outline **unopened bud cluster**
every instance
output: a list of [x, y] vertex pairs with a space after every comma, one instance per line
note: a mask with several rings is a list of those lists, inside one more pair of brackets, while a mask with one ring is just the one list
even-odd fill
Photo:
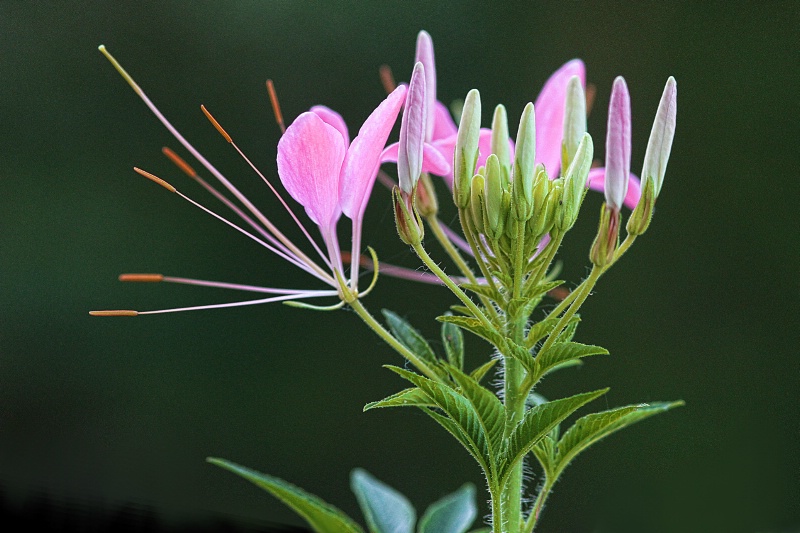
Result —
[[474, 89], [466, 96], [456, 146], [454, 166], [454, 200], [458, 207], [464, 229], [475, 243], [482, 248], [479, 252], [500, 272], [513, 272], [514, 257], [521, 252], [524, 258], [531, 258], [544, 236], [567, 232], [574, 225], [584, 195], [586, 180], [593, 156], [592, 138], [585, 132], [585, 115], [583, 119], [584, 127], [575, 140], [571, 156], [565, 139], [564, 158], [568, 165], [563, 177], [551, 179], [543, 165], [535, 163], [535, 113], [533, 104], [528, 103], [521, 116], [513, 158], [505, 108], [501, 105], [497, 106], [493, 117], [491, 135], [491, 153], [486, 159], [485, 164], [477, 168], [480, 134], [481, 106], [479, 92]]

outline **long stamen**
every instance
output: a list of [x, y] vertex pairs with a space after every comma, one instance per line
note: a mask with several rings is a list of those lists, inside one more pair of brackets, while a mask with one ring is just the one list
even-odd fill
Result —
[[232, 222], [185, 195], [179, 191], [170, 184], [162, 179], [150, 173], [135, 167], [133, 168], [136, 172], [176, 194], [188, 202], [221, 221], [260, 244], [280, 257], [295, 265], [328, 284], [335, 286], [335, 281], [329, 274], [322, 270], [315, 264], [310, 264], [286, 254], [255, 236]]
[[146, 311], [122, 310], [111, 310], [89, 311], [90, 316], [136, 316], [177, 312], [200, 310], [237, 307], [270, 303], [274, 302], [317, 297], [321, 297], [336, 296], [338, 292], [330, 290], [324, 291], [310, 291], [307, 293], [285, 295], [261, 299], [240, 301], [227, 303], [185, 307]]
[[316, 294], [320, 292], [319, 290], [294, 289], [284, 289], [232, 283], [212, 281], [181, 277], [167, 276], [160, 274], [121, 274], [118, 279], [124, 282], [159, 282], [181, 284], [217, 288], [230, 289], [251, 292], [283, 295], [296, 294]]
[[280, 129], [282, 134], [285, 133], [286, 129], [283, 117], [273, 82], [270, 78], [266, 82], [266, 86], [273, 111], [276, 121]]
[[391, 94], [396, 88], [396, 83], [391, 69], [392, 68], [385, 64], [379, 67], [379, 73], [382, 84], [387, 94]]
[[185, 173], [199, 184], [249, 225], [268, 241], [287, 255], [291, 256], [300, 261], [298, 257], [282, 243], [255, 221], [244, 213], [240, 208], [210, 184], [200, 177], [192, 167], [173, 151], [167, 147], [163, 147], [162, 152], [166, 156]]
[[125, 70], [107, 50], [104, 45], [100, 45], [98, 48], [136, 93], [155, 116], [176, 139], [221, 183], [277, 238], [296, 254], [300, 259], [322, 275], [330, 276], [305, 254], [275, 226], [271, 222], [264, 214], [237, 189], [234, 185], [185, 139], [157, 108]]
[[322, 251], [301, 222], [276, 189], [271, 183], [249, 159], [232, 139], [229, 135], [207, 110], [202, 104], [201, 107], [202, 111], [220, 133], [270, 189], [301, 230], [305, 236], [325, 263], [331, 268], [333, 267], [328, 258]]

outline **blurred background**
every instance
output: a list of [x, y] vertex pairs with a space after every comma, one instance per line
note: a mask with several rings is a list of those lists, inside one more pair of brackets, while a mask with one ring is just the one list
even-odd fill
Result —
[[[351, 136], [384, 94], [377, 71], [385, 62], [401, 81], [410, 75], [417, 31], [425, 28], [435, 39], [439, 99], [449, 103], [478, 87], [486, 110], [503, 102], [516, 132], [517, 117], [552, 72], [569, 59], [581, 57], [598, 92], [588, 127], [602, 155], [608, 97], [614, 76], [625, 75], [633, 98], [633, 172], [639, 172], [656, 106], [669, 74], [679, 85], [678, 126], [666, 180], [652, 228], [598, 286], [585, 308], [577, 340], [607, 347], [612, 354], [546, 380], [539, 392], [552, 397], [612, 386], [594, 410], [636, 402], [681, 399], [688, 405], [614, 435], [574, 461], [554, 491], [537, 532], [731, 533], [800, 531], [800, 364], [798, 356], [798, 66], [798, 3], [515, 3], [503, 7], [477, 2], [40, 2], [4, 0], [0, 4], [0, 495], [6, 515], [31, 517], [50, 508], [50, 528], [86, 523], [109, 524], [124, 511], [131, 522], [170, 527], [224, 523], [269, 530], [271, 523], [302, 527], [303, 522], [266, 493], [204, 461], [217, 455], [287, 479], [359, 518], [349, 486], [349, 470], [360, 465], [408, 495], [420, 513], [429, 503], [469, 481], [484, 489], [479, 469], [455, 441], [421, 412], [400, 410], [361, 411], [364, 404], [402, 389], [405, 383], [380, 365], [403, 363], [349, 311], [322, 314], [275, 305], [125, 319], [92, 319], [87, 310], [113, 308], [152, 309], [230, 301], [240, 296], [219, 290], [169, 285], [120, 284], [115, 277], [122, 272], [148, 272], [271, 286], [314, 287], [312, 280], [206, 215], [132, 172], [134, 164], [157, 174], [209, 206], [214, 202], [159, 154], [161, 147], [178, 145], [96, 49], [104, 43], [180, 130], [284, 229], [292, 227], [267, 190], [202, 116], [198, 105], [205, 104], [265, 174], [273, 178], [278, 137], [263, 82], [274, 78], [287, 121], [316, 103], [333, 107], [349, 121]], [[454, 302], [446, 290], [383, 277], [365, 304], [376, 313], [393, 308], [438, 344], [436, 317]], [[364, 239], [384, 260], [416, 268], [415, 258], [396, 238], [387, 190], [377, 186], [368, 210]], [[562, 249], [563, 275], [572, 288], [585, 276], [602, 196], [592, 195]], [[477, 365], [487, 357], [487, 345], [469, 338], [468, 365]], [[481, 494], [481, 517], [489, 512]]]

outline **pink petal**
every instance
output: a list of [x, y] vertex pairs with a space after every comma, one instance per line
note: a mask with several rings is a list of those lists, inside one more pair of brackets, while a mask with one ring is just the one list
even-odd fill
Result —
[[[632, 210], [636, 207], [641, 195], [641, 185], [640, 180], [635, 174], [629, 174], [628, 186], [626, 195], [624, 199], [623, 205]], [[596, 168], [592, 168], [589, 172], [587, 180], [587, 187], [598, 192], [604, 192], [605, 186], [605, 174], [606, 170], [603, 166]]]
[[[454, 146], [447, 143], [443, 152], [439, 147], [441, 143], [436, 142], [434, 143], [425, 143], [423, 147], [423, 159], [422, 172], [428, 173], [447, 178], [449, 175], [449, 183], [452, 184], [452, 167], [451, 163]], [[399, 147], [399, 143], [392, 143], [382, 151], [380, 162], [397, 162]], [[446, 155], [450, 152], [450, 156]]]
[[306, 112], [298, 116], [279, 140], [277, 162], [279, 176], [285, 188], [294, 199], [304, 206], [309, 218], [322, 228], [333, 227], [341, 212], [339, 205], [339, 176], [346, 151], [344, 141], [340, 132], [325, 122], [316, 113]]
[[423, 159], [422, 172], [433, 174], [439, 176], [445, 176], [452, 175], [452, 167], [449, 159], [432, 144], [426, 143], [425, 142], [423, 150]]
[[419, 61], [414, 68], [407, 92], [405, 105], [401, 121], [397, 167], [398, 167], [399, 188], [407, 194], [411, 193], [413, 188], [416, 184], [422, 170], [423, 146], [425, 141], [427, 112], [426, 105], [426, 83], [424, 67]]
[[535, 161], [544, 165], [549, 177], [553, 179], [557, 177], [561, 159], [561, 148], [566, 97], [568, 82], [572, 76], [578, 76], [583, 86], [585, 86], [585, 67], [582, 61], [577, 58], [566, 63], [553, 74], [547, 81], [538, 96], [534, 104], [536, 121], [536, 156]]
[[346, 153], [339, 182], [339, 194], [341, 207], [344, 214], [354, 220], [362, 217], [370, 193], [379, 167], [381, 155], [405, 99], [407, 88], [399, 85], [372, 113], [365, 121]]
[[609, 107], [608, 122], [606, 140], [606, 162], [605, 191], [606, 203], [615, 210], [619, 210], [627, 193], [628, 177], [630, 173], [631, 141], [631, 120], [630, 97], [625, 81], [622, 77], [617, 77], [614, 82]]
[[[479, 156], [477, 162], [476, 170], [482, 166], [485, 166], [487, 158], [493, 153], [492, 150], [491, 136], [492, 132], [491, 129], [481, 127], [478, 148], [479, 146]], [[513, 162], [515, 149], [515, 144], [513, 140], [509, 139], [510, 158]]]
[[446, 106], [437, 100], [434, 107], [434, 126], [432, 140], [438, 140], [450, 137], [457, 134], [457, 127], [451, 116], [450, 112]]
[[436, 74], [434, 52], [431, 36], [424, 30], [419, 32], [416, 47], [416, 62], [421, 62], [425, 71], [426, 111], [427, 109], [425, 140], [429, 142], [433, 139], [435, 118], [436, 88]]
[[318, 115], [323, 121], [337, 129], [342, 135], [344, 139], [346, 148], [349, 144], [349, 134], [348, 129], [344, 120], [340, 114], [325, 106], [318, 105], [311, 108], [310, 111]]

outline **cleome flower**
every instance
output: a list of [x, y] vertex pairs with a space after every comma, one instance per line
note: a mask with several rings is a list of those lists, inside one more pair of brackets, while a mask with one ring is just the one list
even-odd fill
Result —
[[[536, 119], [535, 146], [535, 163], [543, 165], [551, 179], [558, 178], [562, 165], [562, 142], [566, 142], [565, 134], [566, 116], [569, 111], [566, 104], [571, 80], [575, 77], [579, 81], [582, 95], [586, 84], [585, 64], [580, 59], [573, 59], [563, 65], [550, 76], [534, 102]], [[415, 61], [423, 64], [425, 71], [428, 114], [427, 119], [423, 171], [442, 177], [449, 187], [453, 189], [453, 170], [450, 164], [454, 159], [458, 128], [446, 106], [436, 99], [436, 71], [432, 39], [427, 32], [422, 31], [418, 34]], [[491, 128], [481, 128], [479, 136], [479, 155], [476, 168], [485, 166], [487, 158], [493, 153]], [[640, 195], [640, 183], [638, 177], [630, 175], [627, 195], [624, 203], [630, 210], [636, 206]], [[586, 185], [593, 190], [604, 192], [605, 168], [592, 168]], [[387, 147], [382, 160], [396, 162], [398, 158], [398, 144], [393, 144]], [[510, 141], [510, 157], [514, 157], [514, 142]], [[582, 123], [585, 132], [585, 109], [584, 105]]]
[[[285, 131], [278, 144], [277, 164], [279, 177], [289, 195], [303, 206], [309, 218], [319, 229], [326, 252], [322, 251], [303, 224], [269, 180], [254, 166], [209, 112], [201, 106], [207, 118], [268, 186], [292, 217], [319, 258], [314, 259], [283, 233], [250, 201], [178, 132], [104, 46], [99, 46], [102, 52], [154, 114], [184, 148], [208, 171], [234, 200], [200, 177], [196, 171], [171, 149], [164, 148], [164, 154], [233, 212], [243, 223], [237, 224], [190, 198], [159, 177], [138, 168], [134, 170], [258, 243], [271, 252], [323, 282], [328, 289], [288, 289], [237, 284], [152, 274], [122, 274], [120, 281], [169, 282], [230, 289], [270, 295], [262, 298], [218, 304], [148, 311], [118, 310], [89, 312], [95, 316], [128, 316], [252, 305], [280, 301], [311, 307], [296, 300], [323, 297], [339, 297], [340, 303], [324, 309], [337, 308], [367, 293], [358, 293], [358, 261], [353, 261], [347, 282], [337, 235], [337, 226], [342, 213], [352, 221], [351, 256], [360, 257], [363, 216], [380, 165], [382, 152], [406, 98], [407, 88], [401, 85], [389, 94], [366, 119], [355, 138], [350, 142], [347, 126], [339, 114], [325, 106], [316, 106], [298, 116]], [[267, 85], [279, 125], [283, 124], [272, 84], [268, 80]]]

